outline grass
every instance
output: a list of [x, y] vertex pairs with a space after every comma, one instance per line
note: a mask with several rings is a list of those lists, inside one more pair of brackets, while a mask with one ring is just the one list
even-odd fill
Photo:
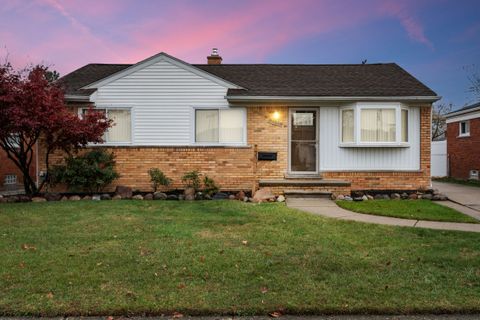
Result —
[[480, 180], [466, 180], [458, 179], [450, 177], [443, 177], [439, 178], [434, 178], [431, 180], [441, 182], [452, 183], [470, 186], [479, 187], [480, 187]]
[[353, 201], [337, 201], [337, 204], [341, 207], [348, 210], [361, 213], [400, 218], [434, 221], [453, 222], [475, 223], [479, 223], [479, 221], [469, 216], [463, 214], [454, 209], [437, 204], [429, 200], [401, 200], [396, 201], [390, 200], [375, 200], [373, 201], [363, 201], [359, 202]]
[[57, 316], [62, 315], [157, 315], [178, 312], [191, 315], [214, 314], [252, 315], [278, 311], [296, 314], [341, 313], [405, 313], [480, 312], [480, 235], [474, 233], [442, 231], [374, 225], [323, 218], [287, 208], [281, 204], [247, 204], [235, 201], [184, 202], [154, 201], [64, 202], [4, 204], [0, 206], [0, 315], [22, 316], [27, 315]]

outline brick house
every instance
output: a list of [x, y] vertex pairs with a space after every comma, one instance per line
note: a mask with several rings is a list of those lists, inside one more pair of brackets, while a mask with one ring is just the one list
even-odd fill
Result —
[[476, 103], [465, 107], [459, 110], [450, 113], [446, 115], [447, 129], [447, 152], [448, 158], [449, 176], [461, 179], [478, 179], [480, 168], [480, 103]]
[[[127, 185], [144, 191], [151, 190], [147, 169], [157, 166], [173, 179], [173, 187], [182, 188], [181, 177], [184, 173], [195, 169], [210, 176], [225, 190], [250, 190], [269, 185], [277, 193], [301, 190], [339, 193], [354, 190], [412, 190], [430, 187], [430, 152], [431, 104], [440, 98], [435, 93], [396, 64], [324, 65], [236, 64], [222, 64], [222, 59], [215, 49], [206, 64], [188, 64], [163, 52], [132, 65], [104, 64], [89, 64], [59, 79], [65, 85], [67, 102], [80, 116], [90, 104], [105, 112], [117, 124], [106, 133], [105, 143], [100, 146], [115, 152], [117, 168], [121, 175], [115, 185]], [[61, 156], [57, 155], [54, 161], [61, 161]]]

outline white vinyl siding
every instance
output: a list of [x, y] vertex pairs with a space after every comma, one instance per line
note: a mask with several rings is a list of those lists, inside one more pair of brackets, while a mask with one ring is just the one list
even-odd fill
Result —
[[416, 107], [409, 107], [408, 118], [408, 132], [409, 142], [408, 147], [356, 147], [346, 148], [341, 146], [341, 109], [333, 105], [332, 107], [320, 107], [319, 126], [320, 133], [319, 152], [319, 166], [321, 171], [370, 170], [387, 170], [398, 171], [419, 170], [420, 166], [420, 108]]
[[132, 106], [132, 144], [146, 146], [190, 145], [194, 143], [195, 113], [191, 111], [195, 108], [229, 108], [226, 98], [227, 88], [164, 60], [162, 60], [99, 88], [92, 98], [97, 107], [108, 106]]

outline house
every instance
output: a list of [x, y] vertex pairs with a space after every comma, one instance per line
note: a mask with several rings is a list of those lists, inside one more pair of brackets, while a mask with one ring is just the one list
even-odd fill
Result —
[[446, 114], [447, 130], [447, 149], [449, 173], [451, 177], [462, 179], [479, 179], [480, 163], [480, 103], [476, 103], [450, 113]]
[[[89, 64], [63, 77], [60, 81], [65, 86], [67, 103], [80, 115], [91, 104], [106, 113], [116, 124], [106, 134], [104, 147], [114, 152], [121, 177], [116, 183], [147, 191], [152, 189], [147, 172], [150, 167], [158, 167], [174, 180], [173, 187], [182, 188], [181, 177], [186, 171], [197, 170], [211, 177], [225, 190], [250, 190], [268, 186], [278, 193], [304, 191], [344, 193], [354, 190], [416, 190], [430, 187], [431, 104], [440, 98], [435, 93], [395, 63], [334, 65], [276, 64], [222, 64], [222, 59], [215, 48], [207, 64], [189, 64], [163, 52], [132, 65], [120, 64]], [[61, 161], [58, 154], [55, 161]]]

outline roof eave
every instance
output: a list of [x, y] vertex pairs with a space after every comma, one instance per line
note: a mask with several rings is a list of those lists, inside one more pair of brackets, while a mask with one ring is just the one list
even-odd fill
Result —
[[299, 102], [303, 101], [308, 102], [324, 102], [347, 101], [391, 101], [414, 102], [427, 102], [432, 103], [441, 99], [441, 96], [251, 96], [233, 95], [229, 95], [225, 98], [233, 102]]
[[478, 107], [467, 109], [451, 112], [445, 115], [445, 117], [446, 119], [455, 117], [457, 116], [480, 111], [480, 106]]
[[90, 102], [90, 96], [81, 95], [65, 94], [64, 97], [66, 101], [73, 102]]

